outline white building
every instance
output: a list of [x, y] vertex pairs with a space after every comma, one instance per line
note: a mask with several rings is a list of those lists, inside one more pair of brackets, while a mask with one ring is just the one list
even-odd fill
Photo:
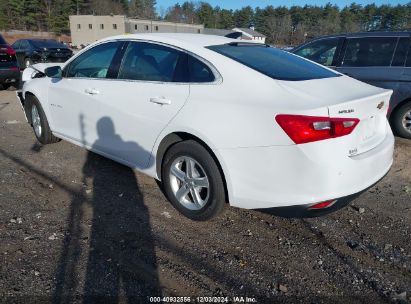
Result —
[[203, 33], [204, 25], [167, 22], [151, 20], [134, 19], [121, 15], [96, 16], [92, 15], [74, 15], [69, 17], [72, 45], [77, 47], [84, 46], [106, 37], [128, 33], [146, 33], [153, 32], [186, 33]]
[[265, 44], [266, 36], [256, 31], [255, 31], [253, 27], [249, 27], [251, 28], [235, 28], [231, 31], [243, 33], [241, 39], [244, 40], [250, 40], [257, 41]]

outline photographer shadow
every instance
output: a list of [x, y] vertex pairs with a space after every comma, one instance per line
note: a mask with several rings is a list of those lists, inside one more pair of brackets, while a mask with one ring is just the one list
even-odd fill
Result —
[[[114, 300], [124, 296], [130, 303], [148, 296], [159, 295], [159, 289], [156, 260], [148, 212], [134, 172], [131, 168], [120, 166], [89, 151], [83, 171], [84, 176], [93, 179], [93, 195], [92, 202], [93, 216], [90, 239], [90, 248], [84, 292], [86, 302], [101, 302], [99, 298], [110, 299]], [[121, 137], [115, 133], [113, 122], [110, 118], [104, 117], [97, 123], [97, 129], [99, 136], [93, 147], [98, 149], [109, 141], [111, 146], [127, 151], [141, 152], [141, 147], [135, 143], [122, 141]]]
[[[117, 303], [121, 302], [132, 303], [146, 302], [149, 296], [157, 296], [161, 295], [157, 271], [157, 265], [148, 210], [144, 202], [144, 197], [139, 187], [135, 173], [131, 168], [119, 164], [89, 151], [83, 167], [83, 184], [92, 184], [91, 192], [74, 197], [71, 203], [68, 222], [68, 236], [64, 242], [57, 274], [57, 283], [54, 300], [55, 303], [72, 302], [78, 283], [75, 278], [80, 276], [79, 265], [81, 252], [88, 252], [83, 244], [84, 236], [82, 229], [87, 222], [90, 226], [88, 255], [83, 290], [81, 297], [84, 303]], [[102, 117], [97, 124], [98, 138], [93, 145], [93, 149], [105, 152], [101, 148], [110, 143], [110, 147], [124, 151], [143, 153], [148, 157], [149, 152], [145, 152], [137, 143], [124, 141], [115, 131], [114, 125], [110, 117]], [[83, 210], [85, 202], [91, 207], [92, 211], [91, 221], [85, 218]], [[83, 117], [80, 117], [84, 141], [84, 130]]]

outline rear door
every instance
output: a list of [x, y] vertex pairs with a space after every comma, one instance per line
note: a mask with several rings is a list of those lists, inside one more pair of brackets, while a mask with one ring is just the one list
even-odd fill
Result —
[[399, 54], [401, 48], [405, 47], [409, 39], [401, 39], [398, 37], [348, 37], [342, 50], [341, 63], [336, 70], [349, 76], [375, 86], [388, 89], [397, 90], [403, 72], [404, 60], [395, 56], [397, 48]]

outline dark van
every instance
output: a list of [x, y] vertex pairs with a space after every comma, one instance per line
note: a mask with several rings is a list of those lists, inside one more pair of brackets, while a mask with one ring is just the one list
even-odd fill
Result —
[[390, 103], [390, 107], [388, 115], [393, 129], [398, 136], [411, 139], [411, 61], [410, 38], [411, 32], [365, 32], [363, 33], [343, 34], [318, 38], [294, 48], [291, 52], [321, 64], [332, 68], [349, 76], [370, 84], [380, 87], [394, 90]]

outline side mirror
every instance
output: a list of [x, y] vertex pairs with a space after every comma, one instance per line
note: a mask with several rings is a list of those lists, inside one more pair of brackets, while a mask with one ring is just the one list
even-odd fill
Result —
[[45, 73], [47, 77], [54, 78], [62, 78], [62, 70], [60, 66], [53, 66], [45, 69], [44, 72]]

